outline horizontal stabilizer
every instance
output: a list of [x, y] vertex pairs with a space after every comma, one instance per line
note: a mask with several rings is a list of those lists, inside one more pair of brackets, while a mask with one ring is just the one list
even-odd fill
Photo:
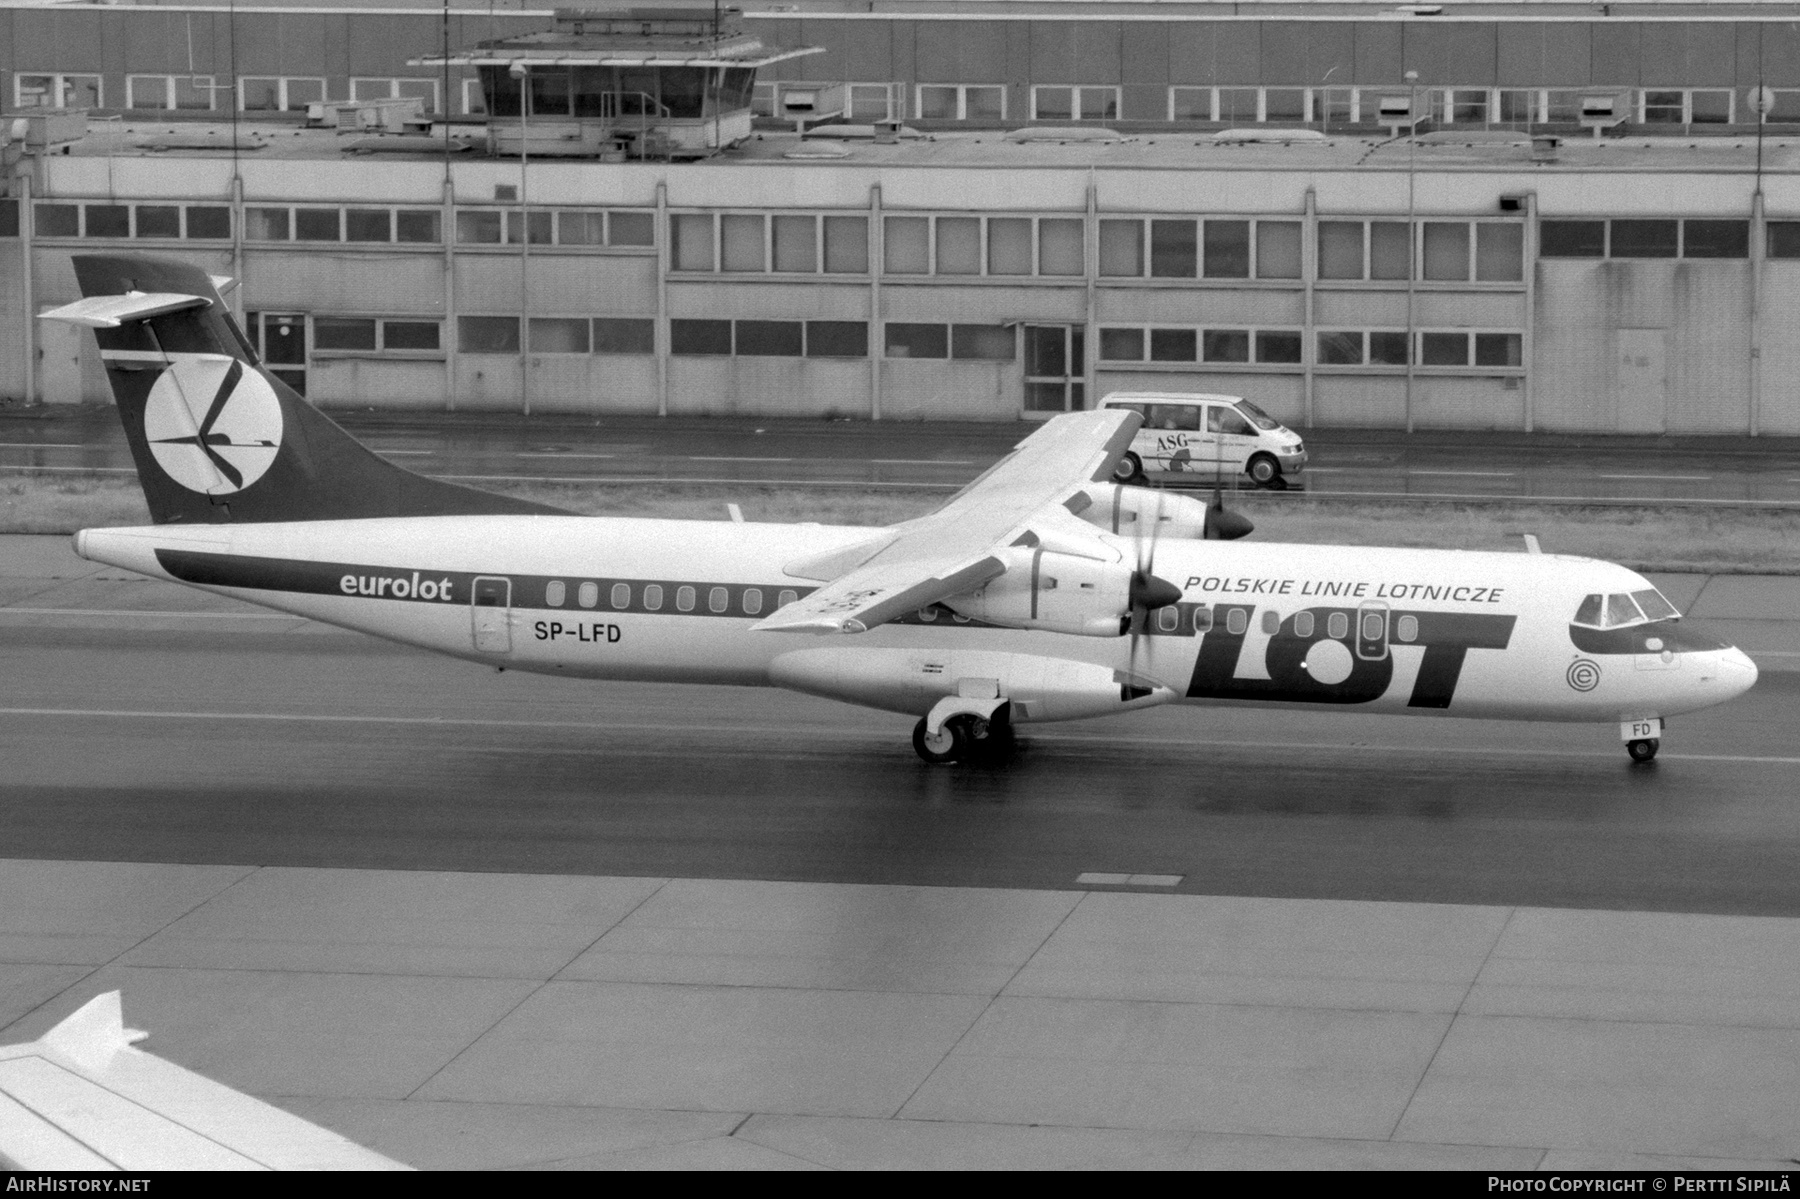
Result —
[[127, 292], [119, 295], [102, 295], [90, 296], [40, 314], [40, 319], [60, 321], [90, 328], [116, 328], [127, 322], [137, 322], [179, 311], [210, 306], [212, 301], [206, 297], [184, 294]]

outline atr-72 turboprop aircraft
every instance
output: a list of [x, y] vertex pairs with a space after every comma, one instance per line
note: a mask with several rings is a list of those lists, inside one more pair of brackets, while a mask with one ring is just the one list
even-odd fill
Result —
[[587, 678], [777, 686], [918, 717], [913, 745], [928, 762], [949, 762], [1004, 743], [1017, 724], [1099, 716], [1174, 702], [1529, 720], [1617, 722], [1634, 760], [1654, 757], [1666, 717], [1715, 705], [1747, 691], [1758, 675], [1748, 656], [1691, 624], [1643, 577], [1615, 564], [1558, 555], [1239, 543], [1250, 522], [1220, 506], [1106, 482], [1142, 418], [1125, 409], [1057, 416], [933, 514], [886, 529], [584, 517], [415, 475], [376, 457], [260, 366], [208, 275], [189, 265], [139, 257], [76, 256], [83, 299], [44, 315], [94, 328], [155, 526], [81, 531], [74, 542], [83, 557], [489, 665]]

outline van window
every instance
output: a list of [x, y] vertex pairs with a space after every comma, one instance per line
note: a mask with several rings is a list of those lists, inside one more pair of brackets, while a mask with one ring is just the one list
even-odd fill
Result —
[[1141, 416], [1145, 414], [1147, 405], [1141, 402], [1124, 402], [1110, 401], [1102, 405], [1109, 409], [1117, 409], [1133, 411]]
[[1183, 430], [1196, 431], [1200, 428], [1199, 421], [1199, 408], [1191, 405], [1159, 404], [1151, 406], [1145, 428], [1160, 430]]
[[1209, 406], [1207, 410], [1207, 427], [1209, 431], [1233, 435], [1253, 435], [1254, 431], [1246, 418], [1233, 408], [1218, 406]]
[[1235, 407], [1258, 428], [1264, 430], [1273, 430], [1280, 427], [1277, 421], [1255, 405], [1246, 400], [1238, 400]]

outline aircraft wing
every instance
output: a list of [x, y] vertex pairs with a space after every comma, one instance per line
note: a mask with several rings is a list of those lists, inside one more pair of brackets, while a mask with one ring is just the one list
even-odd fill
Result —
[[855, 568], [752, 626], [752, 630], [857, 633], [942, 599], [978, 588], [1006, 571], [1005, 549], [1028, 535], [1031, 523], [1084, 484], [1106, 480], [1141, 424], [1142, 416], [1129, 410], [1103, 409], [1054, 417], [934, 513], [895, 527], [892, 539]]
[[178, 1170], [267, 1170], [284, 1169], [403, 1170], [410, 1168], [289, 1113], [131, 1046], [147, 1034], [123, 1028], [119, 991], [96, 997], [36, 1042], [0, 1048], [0, 1169], [62, 1172]]

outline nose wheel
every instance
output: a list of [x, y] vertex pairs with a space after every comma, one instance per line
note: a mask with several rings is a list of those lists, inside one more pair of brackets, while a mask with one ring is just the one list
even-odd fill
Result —
[[1630, 740], [1626, 747], [1629, 755], [1635, 763], [1646, 763], [1654, 760], [1660, 745], [1660, 738]]

